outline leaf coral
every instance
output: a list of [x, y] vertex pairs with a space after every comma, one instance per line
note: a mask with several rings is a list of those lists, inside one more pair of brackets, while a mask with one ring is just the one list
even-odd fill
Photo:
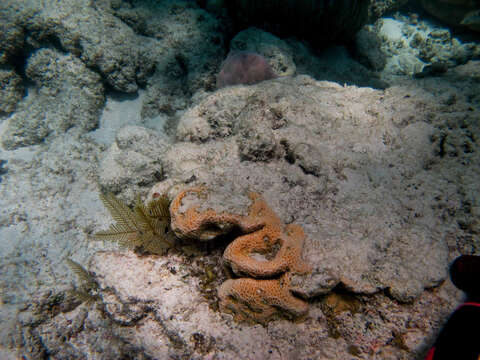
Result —
[[173, 233], [170, 229], [170, 215], [169, 208], [170, 202], [166, 196], [161, 196], [152, 200], [146, 207], [138, 197], [133, 210], [109, 192], [108, 194], [101, 194], [100, 198], [112, 216], [116, 223], [111, 225], [109, 229], [95, 234], [96, 239], [103, 240], [116, 241], [122, 245], [132, 249], [152, 254], [163, 255], [169, 248], [173, 247]]
[[307, 274], [312, 269], [302, 258], [302, 254], [305, 235], [301, 226], [294, 224], [285, 224], [258, 193], [249, 193], [250, 204], [247, 211], [243, 211], [244, 202], [236, 208], [234, 206], [225, 211], [219, 211], [214, 208], [225, 209], [225, 203], [233, 195], [226, 193], [214, 192], [206, 188], [186, 188], [174, 198], [171, 205], [172, 227], [179, 237], [203, 240], [210, 240], [236, 229], [236, 233], [240, 235], [228, 245], [223, 255], [224, 263], [230, 267], [236, 277], [225, 281], [218, 290], [220, 310], [232, 313], [237, 321], [265, 323], [278, 317], [297, 318], [305, 316], [308, 311], [308, 303], [296, 296], [290, 282], [291, 274]]

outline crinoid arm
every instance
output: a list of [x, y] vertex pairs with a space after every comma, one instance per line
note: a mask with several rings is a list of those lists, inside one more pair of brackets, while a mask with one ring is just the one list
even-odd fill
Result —
[[136, 250], [140, 249], [147, 253], [161, 255], [165, 253], [169, 248], [173, 247], [173, 237], [171, 236], [170, 223], [169, 201], [167, 197], [163, 196], [150, 202], [146, 207], [138, 196], [133, 210], [109, 192], [108, 194], [101, 194], [100, 198], [112, 216], [116, 223], [111, 225], [108, 230], [100, 231], [94, 235], [96, 239], [102, 240], [115, 241], [128, 248]]

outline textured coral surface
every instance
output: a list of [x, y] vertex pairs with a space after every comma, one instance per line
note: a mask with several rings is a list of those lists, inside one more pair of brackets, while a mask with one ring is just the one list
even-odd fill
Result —
[[233, 313], [235, 319], [239, 321], [252, 320], [256, 322], [264, 322], [278, 316], [292, 315], [297, 317], [305, 315], [308, 310], [308, 303], [292, 295], [289, 281], [288, 274], [284, 274], [279, 279], [267, 280], [263, 280], [248, 278], [230, 279], [223, 283], [219, 289], [218, 295], [221, 301], [220, 304], [222, 310]]
[[[224, 253], [223, 258], [237, 276], [242, 276], [242, 278], [230, 279], [223, 283], [219, 289], [220, 307], [224, 310], [232, 312], [237, 320], [250, 320], [263, 322], [277, 315], [291, 315], [296, 316], [305, 315], [308, 309], [307, 303], [292, 295], [290, 285], [290, 274], [306, 274], [311, 268], [301, 259], [305, 234], [300, 226], [293, 224], [285, 225], [269, 207], [261, 196], [255, 193], [248, 194], [251, 202], [246, 215], [224, 212], [218, 213], [207, 204], [214, 191], [200, 187], [183, 189], [173, 200], [170, 207], [172, 218], [172, 227], [181, 238], [206, 239], [211, 240], [230, 231], [235, 227], [243, 233], [229, 244]], [[236, 194], [228, 194], [234, 199]]]

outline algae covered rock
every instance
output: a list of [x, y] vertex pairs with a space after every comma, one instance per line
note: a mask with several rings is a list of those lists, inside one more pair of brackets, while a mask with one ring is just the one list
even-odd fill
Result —
[[157, 133], [139, 126], [125, 126], [116, 133], [115, 142], [111, 145], [105, 153], [100, 162], [99, 171], [99, 182], [104, 191], [113, 192], [118, 192], [125, 188], [128, 188], [128, 194], [132, 197], [134, 193], [138, 193], [138, 187], [145, 186], [156, 182], [161, 179], [163, 175], [162, 162], [162, 153], [167, 147], [167, 143], [165, 139]]
[[[20, 47], [24, 41], [32, 48], [36, 49], [56, 38], [55, 47], [59, 47], [81, 59], [88, 66], [96, 69], [114, 89], [127, 92], [135, 92], [138, 88], [138, 84], [145, 80], [145, 75], [155, 66], [149, 59], [141, 41], [131, 28], [126, 25], [104, 8], [105, 4], [97, 5], [93, 2], [87, 0], [73, 1], [45, 1], [40, 4], [35, 1], [7, 1], [0, 3], [0, 10], [5, 20], [16, 24], [21, 31], [19, 36], [15, 36]], [[16, 53], [11, 49], [7, 49], [7, 53]]]
[[24, 92], [24, 88], [22, 80], [20, 76], [12, 69], [0, 69], [0, 114], [7, 114], [15, 110], [17, 103], [22, 99]]
[[7, 119], [7, 128], [1, 139], [3, 146], [7, 149], [13, 149], [23, 146], [37, 144], [45, 140], [48, 136], [57, 137], [74, 128], [80, 134], [92, 130], [98, 125], [98, 121], [104, 102], [104, 88], [100, 81], [100, 76], [86, 67], [84, 63], [72, 55], [65, 55], [57, 51], [49, 49], [41, 49], [34, 53], [27, 61], [26, 72], [27, 77], [35, 83], [35, 87], [17, 106], [16, 112]]
[[[241, 194], [248, 189], [260, 193], [283, 221], [299, 223], [306, 233], [304, 257], [312, 266], [312, 272], [294, 280], [295, 291], [306, 297], [328, 292], [340, 285], [355, 293], [374, 293], [384, 288], [400, 301], [411, 301], [422, 293], [423, 288], [436, 285], [445, 277], [447, 249], [436, 227], [440, 224], [429, 208], [416, 209], [422, 215], [413, 220], [408, 205], [396, 198], [406, 196], [404, 182], [424, 181], [435, 175], [424, 169], [434, 155], [434, 145], [430, 143], [431, 127], [414, 121], [413, 105], [390, 104], [390, 95], [367, 88], [344, 87], [326, 82], [318, 82], [306, 76], [298, 76], [288, 81], [280, 78], [254, 87], [238, 87], [222, 90], [208, 97], [183, 116], [178, 126], [178, 137], [186, 142], [174, 144], [164, 159], [169, 183], [191, 181], [195, 184], [204, 184], [212, 189], [226, 186]], [[275, 145], [275, 156], [266, 156], [264, 152], [252, 151], [245, 157], [245, 149], [252, 149], [253, 132], [240, 130], [247, 125], [257, 123], [268, 130], [263, 137]], [[442, 187], [441, 182], [434, 180], [431, 185]], [[193, 134], [203, 134], [201, 142]], [[219, 119], [223, 119], [222, 127], [217, 126]], [[427, 107], [423, 116], [432, 110]], [[404, 217], [412, 219], [405, 223]], [[413, 250], [416, 256], [408, 255]]]

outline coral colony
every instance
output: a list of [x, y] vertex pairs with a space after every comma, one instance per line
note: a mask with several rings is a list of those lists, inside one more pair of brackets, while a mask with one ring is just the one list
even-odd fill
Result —
[[[301, 258], [305, 236], [301, 227], [294, 224], [285, 225], [269, 207], [261, 196], [255, 193], [249, 193], [251, 203], [247, 216], [223, 212], [218, 213], [208, 207], [201, 209], [211, 193], [206, 188], [198, 187], [187, 189], [179, 193], [171, 203], [172, 229], [183, 237], [207, 240], [212, 239], [233, 228], [239, 229], [243, 234], [231, 242], [225, 251], [223, 257], [226, 264], [230, 266], [237, 278], [227, 280], [219, 287], [220, 308], [224, 311], [232, 313], [237, 321], [264, 322], [280, 316], [287, 316], [293, 318], [304, 316], [308, 310], [308, 304], [291, 293], [290, 276], [294, 274], [305, 274], [311, 269]], [[187, 197], [194, 198], [190, 206], [182, 201]]]

